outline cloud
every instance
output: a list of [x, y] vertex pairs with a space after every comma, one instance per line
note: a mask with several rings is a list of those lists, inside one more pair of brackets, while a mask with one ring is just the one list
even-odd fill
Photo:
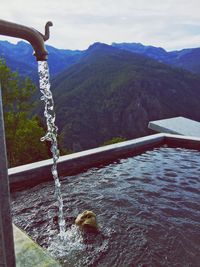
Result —
[[165, 1], [155, 0], [77, 0], [70, 1], [62, 0], [57, 1], [53, 0], [43, 1], [36, 0], [32, 1], [24, 0], [10, 0], [9, 5], [7, 0], [1, 0], [1, 14], [3, 14], [3, 19], [13, 21], [33, 27], [43, 32], [45, 22], [49, 20], [53, 20], [54, 26], [51, 30], [51, 37], [48, 43], [60, 48], [79, 49], [86, 49], [92, 42], [99, 41], [107, 43], [118, 42], [139, 42], [163, 47], [167, 49], [179, 49], [190, 46], [194, 47], [199, 46], [200, 28], [199, 5], [199, 0], [169, 0]]

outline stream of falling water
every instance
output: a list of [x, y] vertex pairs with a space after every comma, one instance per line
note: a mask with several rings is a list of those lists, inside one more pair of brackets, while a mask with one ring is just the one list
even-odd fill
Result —
[[47, 131], [45, 136], [41, 138], [41, 141], [50, 141], [51, 143], [51, 151], [53, 159], [53, 164], [51, 170], [55, 183], [55, 194], [58, 204], [58, 208], [59, 210], [58, 215], [59, 231], [59, 235], [63, 240], [65, 236], [65, 221], [63, 215], [63, 202], [61, 190], [61, 182], [60, 184], [57, 168], [57, 162], [59, 158], [59, 153], [57, 141], [57, 132], [58, 128], [55, 124], [55, 116], [54, 103], [52, 93], [50, 89], [49, 73], [48, 64], [46, 61], [39, 61], [38, 64], [39, 81], [41, 94], [42, 92], [41, 100], [44, 101], [44, 115], [46, 119], [47, 129]]

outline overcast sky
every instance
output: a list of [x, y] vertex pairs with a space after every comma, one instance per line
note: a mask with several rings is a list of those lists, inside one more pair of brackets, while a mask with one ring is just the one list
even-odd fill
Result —
[[[91, 44], [95, 42], [103, 42], [109, 44], [113, 42], [139, 42], [148, 45], [160, 46], [168, 50], [174, 50], [191, 47], [200, 47], [200, 0], [1, 0], [0, 6], [1, 14], [1, 19], [7, 20], [33, 27], [43, 32], [43, 29], [46, 21], [51, 20], [54, 25], [51, 29], [51, 36], [48, 44], [58, 48], [71, 49], [85, 49]], [[5, 40], [5, 36], [0, 36], [0, 40]]]

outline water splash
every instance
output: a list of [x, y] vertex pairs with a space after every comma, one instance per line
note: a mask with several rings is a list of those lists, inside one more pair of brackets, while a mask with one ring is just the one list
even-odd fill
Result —
[[63, 240], [59, 240], [58, 236], [53, 235], [49, 238], [48, 243], [50, 244], [47, 248], [47, 250], [53, 258], [60, 262], [63, 267], [72, 267], [93, 266], [97, 266], [97, 262], [107, 253], [109, 246], [109, 241], [111, 234], [112, 229], [104, 228], [102, 232], [97, 234], [93, 233], [85, 233], [80, 230], [76, 225], [73, 225], [67, 229], [65, 234], [65, 238]]
[[[81, 233], [77, 226], [73, 225], [71, 227], [66, 230], [64, 239], [60, 240], [57, 236], [53, 235], [52, 236], [49, 241], [50, 244], [47, 249], [50, 254], [55, 258], [59, 260], [63, 261], [63, 263], [68, 262], [68, 265], [73, 262], [75, 263], [77, 260], [77, 258], [80, 258], [82, 254], [85, 247]], [[73, 263], [72, 266], [76, 266]]]
[[52, 93], [50, 89], [49, 73], [48, 64], [46, 61], [39, 61], [38, 64], [38, 68], [40, 88], [41, 94], [42, 92], [41, 100], [44, 101], [44, 115], [46, 119], [47, 129], [46, 135], [40, 139], [42, 140], [40, 141], [50, 141], [51, 143], [51, 151], [53, 159], [53, 164], [51, 169], [53, 178], [54, 178], [55, 184], [55, 194], [58, 204], [59, 211], [58, 216], [59, 229], [60, 231], [59, 236], [63, 239], [65, 235], [65, 222], [63, 214], [63, 201], [61, 191], [61, 182], [60, 184], [57, 168], [57, 162], [59, 158], [59, 151], [57, 141], [57, 133], [58, 129], [56, 125], [55, 124], [55, 116], [54, 103]]

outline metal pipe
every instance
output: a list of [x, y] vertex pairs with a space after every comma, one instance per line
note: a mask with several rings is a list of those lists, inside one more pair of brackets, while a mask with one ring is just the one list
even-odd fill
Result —
[[5, 136], [4, 126], [3, 111], [1, 92], [1, 83], [0, 85], [0, 266], [7, 267], [15, 267], [16, 265], [15, 261], [14, 244], [13, 232], [11, 215], [10, 208], [10, 201], [9, 182], [8, 178], [7, 159], [6, 153]]
[[45, 28], [45, 33], [44, 35], [35, 29], [22, 25], [10, 22], [4, 20], [0, 20], [0, 35], [4, 35], [12, 37], [20, 38], [28, 41], [32, 46], [34, 50], [34, 54], [38, 62], [39, 61], [46, 61], [48, 53], [45, 47], [44, 42], [49, 39], [49, 27], [53, 25], [50, 21], [46, 23]]
[[[5, 134], [3, 114], [3, 109], [1, 91], [1, 85], [0, 87], [0, 266], [7, 267], [15, 267], [16, 265], [15, 255], [14, 248], [14, 243], [12, 221], [10, 207], [10, 199], [9, 184], [7, 162], [7, 157], [5, 139]], [[46, 61], [48, 53], [45, 47], [44, 43], [49, 37], [49, 27], [53, 25], [52, 22], [47, 22], [45, 28], [45, 33], [44, 35], [39, 32], [33, 28], [30, 28], [26, 26], [2, 20], [0, 20], [0, 35], [5, 35], [7, 36], [20, 38], [28, 41], [32, 46], [34, 50], [34, 54], [38, 62], [39, 61]]]

